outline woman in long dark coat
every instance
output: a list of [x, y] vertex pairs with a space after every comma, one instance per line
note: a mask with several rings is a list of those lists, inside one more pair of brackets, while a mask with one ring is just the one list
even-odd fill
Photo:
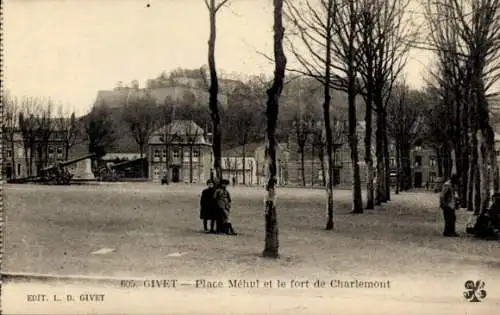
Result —
[[[206, 232], [215, 233], [215, 224], [217, 217], [216, 209], [215, 205], [214, 194], [215, 190], [213, 181], [209, 179], [207, 183], [208, 188], [204, 189], [202, 192], [200, 200], [200, 218], [203, 222], [204, 231]], [[208, 229], [208, 222], [210, 219], [210, 232]]]

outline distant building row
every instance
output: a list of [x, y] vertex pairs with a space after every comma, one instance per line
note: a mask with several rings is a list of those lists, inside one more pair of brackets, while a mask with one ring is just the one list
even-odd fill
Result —
[[[210, 135], [193, 121], [187, 120], [176, 120], [155, 131], [149, 139], [146, 156], [148, 168], [146, 175], [150, 181], [159, 182], [166, 176], [170, 182], [198, 183], [205, 182], [213, 170], [213, 158]], [[277, 174], [280, 185], [302, 185], [304, 181], [307, 186], [322, 186], [326, 168], [326, 156], [323, 167], [317, 154], [313, 154], [313, 147], [309, 143], [304, 149], [304, 172], [302, 172], [301, 161], [296, 139], [291, 135], [287, 142], [279, 143], [277, 150]], [[64, 142], [55, 135], [44, 145], [47, 149], [40, 153], [36, 142], [33, 147], [36, 152], [32, 157], [25, 150], [21, 133], [17, 133], [14, 138], [14, 146], [3, 143], [3, 174], [6, 178], [17, 177], [25, 177], [29, 175], [29, 163], [31, 162], [32, 176], [36, 176], [41, 166], [39, 159], [43, 157], [45, 166], [60, 160], [77, 157], [72, 152], [66, 157]], [[257, 185], [263, 184], [265, 180], [266, 161], [264, 144], [249, 144], [246, 149], [246, 158], [242, 154], [242, 147], [225, 151], [221, 160], [223, 177], [240, 184]], [[415, 145], [411, 151], [410, 158], [412, 187], [424, 187], [428, 183], [434, 183], [438, 175], [438, 159], [433, 149]], [[352, 182], [352, 172], [350, 150], [347, 142], [339, 145], [335, 153], [334, 179], [336, 185], [349, 186]], [[110, 161], [134, 160], [140, 157], [137, 153], [115, 153], [107, 153], [104, 159]], [[366, 182], [366, 166], [364, 160], [364, 143], [359, 141], [358, 153], [362, 184]], [[89, 171], [89, 161], [82, 161], [69, 167], [70, 171], [75, 172]], [[391, 174], [395, 175], [396, 169], [395, 157], [390, 157]], [[358, 126], [358, 138], [362, 139], [364, 132], [364, 126], [361, 122]], [[301, 177], [305, 173], [305, 180]]]

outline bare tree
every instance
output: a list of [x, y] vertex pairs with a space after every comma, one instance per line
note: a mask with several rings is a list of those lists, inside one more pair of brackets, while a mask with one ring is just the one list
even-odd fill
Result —
[[417, 139], [424, 134], [422, 132], [425, 123], [424, 108], [425, 99], [421, 92], [409, 88], [403, 80], [401, 83], [397, 84], [389, 101], [387, 108], [387, 118], [390, 122], [387, 127], [388, 136], [395, 141], [397, 175], [396, 184], [396, 195], [400, 190], [404, 191], [410, 189], [411, 177], [410, 151]]
[[98, 159], [105, 155], [107, 150], [111, 147], [116, 139], [116, 135], [113, 123], [111, 119], [111, 114], [106, 104], [103, 103], [93, 106], [90, 112], [85, 119], [85, 130], [88, 141], [88, 147], [89, 153], [95, 154]]
[[[500, 20], [500, 0], [463, 1], [453, 0], [425, 1], [426, 17], [430, 27], [429, 38], [430, 48], [436, 52], [443, 70], [438, 77], [444, 100], [454, 99], [454, 110], [457, 114], [456, 119], [467, 123], [468, 128], [467, 132], [454, 129], [450, 145], [446, 153], [451, 156], [452, 173], [456, 172], [457, 168], [456, 150], [460, 145], [469, 142], [472, 158], [469, 164], [469, 173], [467, 186], [470, 191], [473, 186], [477, 186], [475, 198], [479, 199], [478, 206], [474, 211], [479, 214], [486, 209], [490, 198], [490, 185], [498, 192], [498, 176], [493, 176], [493, 184], [488, 172], [488, 166], [492, 168], [491, 174], [497, 174], [497, 169], [494, 145], [494, 134], [490, 123], [488, 97], [498, 93], [491, 93], [491, 88], [500, 78]], [[449, 89], [450, 82], [449, 77], [461, 79], [460, 84], [461, 89]], [[457, 101], [457, 95], [469, 103]], [[469, 206], [472, 202], [469, 192]], [[468, 140], [466, 135], [470, 135]]]
[[275, 66], [274, 73], [274, 80], [272, 85], [267, 92], [268, 96], [267, 107], [267, 136], [266, 153], [268, 166], [267, 169], [268, 176], [266, 188], [265, 205], [265, 216], [266, 230], [265, 245], [263, 253], [264, 257], [279, 258], [279, 234], [277, 218], [276, 199], [277, 170], [276, 155], [277, 142], [275, 137], [279, 108], [279, 101], [283, 87], [287, 60], [283, 48], [284, 29], [283, 22], [283, 0], [273, 0], [274, 8], [274, 24], [273, 28], [274, 38], [273, 42]]
[[37, 136], [37, 117], [39, 113], [41, 107], [41, 103], [39, 99], [31, 97], [25, 98], [21, 101], [21, 106], [19, 116], [19, 128], [21, 132], [23, 139], [23, 145], [25, 160], [27, 167], [27, 177], [33, 176], [33, 169], [32, 169], [35, 150], [36, 146]]
[[[330, 118], [331, 96], [330, 90], [333, 84], [333, 78], [334, 58], [332, 54], [336, 53], [335, 48], [332, 44], [335, 39], [335, 28], [334, 26], [337, 22], [337, 12], [339, 9], [339, 1], [335, 0], [322, 0], [317, 8], [312, 2], [306, 1], [304, 7], [300, 7], [299, 3], [291, 1], [287, 1], [288, 13], [288, 18], [294, 26], [295, 34], [306, 48], [306, 53], [298, 51], [292, 39], [289, 41], [293, 55], [294, 55], [304, 69], [301, 73], [314, 78], [322, 84], [323, 88], [323, 116], [326, 138], [326, 148], [328, 159], [328, 180], [326, 181], [327, 215], [327, 221], [326, 230], [333, 230], [333, 178], [334, 164], [333, 142]], [[305, 57], [306, 54], [313, 57], [310, 59]], [[302, 162], [302, 170], [304, 169]]]
[[258, 92], [249, 87], [247, 88], [240, 88], [233, 91], [232, 96], [232, 101], [225, 116], [227, 121], [227, 126], [233, 126], [232, 131], [233, 137], [236, 136], [238, 140], [238, 144], [242, 146], [242, 150], [243, 184], [246, 184], [246, 159], [247, 155], [246, 148], [251, 138], [255, 135], [259, 122], [261, 119], [258, 95], [253, 94]]
[[36, 136], [36, 148], [38, 157], [37, 158], [37, 172], [38, 174], [43, 167], [47, 166], [48, 160], [48, 149], [50, 140], [54, 130], [54, 124], [52, 115], [53, 111], [53, 103], [50, 99], [45, 104], [40, 107], [39, 114], [35, 116], [36, 124], [36, 128], [35, 132]]
[[160, 121], [163, 126], [160, 131], [161, 133], [160, 140], [164, 143], [165, 147], [165, 160], [166, 180], [167, 185], [170, 179], [168, 175], [172, 156], [171, 157], [172, 144], [175, 139], [176, 135], [174, 131], [174, 127], [172, 123], [175, 117], [175, 106], [173, 100], [167, 97], [161, 107]]
[[220, 0], [217, 4], [215, 0], [204, 0], [209, 13], [210, 29], [210, 34], [208, 44], [208, 61], [210, 76], [210, 86], [209, 91], [210, 95], [209, 102], [209, 107], [211, 111], [211, 115], [213, 126], [213, 142], [214, 164], [216, 179], [218, 181], [222, 178], [221, 161], [221, 137], [222, 131], [220, 125], [221, 121], [218, 103], [218, 99], [219, 87], [215, 59], [216, 26], [216, 19], [218, 11], [231, 0]]
[[59, 117], [55, 120], [56, 128], [64, 144], [64, 159], [68, 160], [69, 156], [69, 152], [73, 146], [77, 143], [77, 141], [81, 136], [80, 131], [76, 117], [75, 112], [71, 113], [70, 117], [66, 117], [63, 112], [63, 108], [62, 105], [59, 109]]
[[327, 184], [326, 180], [325, 155], [325, 151], [327, 143], [326, 142], [326, 133], [322, 123], [318, 122], [312, 132], [312, 143], [320, 163], [322, 178], [322, 183], [325, 188]]
[[[146, 95], [137, 99], [129, 100], [125, 107], [123, 109], [123, 120], [127, 125], [130, 132], [139, 147], [140, 158], [144, 158], [145, 151], [145, 147], [147, 144], [151, 135], [157, 126], [158, 119], [157, 119], [155, 114], [156, 104], [155, 100], [149, 95]], [[144, 165], [141, 163], [141, 176], [144, 177], [145, 173]]]
[[[364, 53], [361, 59], [361, 72], [367, 84], [367, 91], [373, 96], [367, 95], [367, 103], [373, 101], [374, 109], [376, 113], [376, 144], [377, 166], [377, 186], [375, 198], [376, 204], [390, 200], [390, 176], [387, 128], [387, 119], [386, 106], [392, 92], [392, 88], [399, 75], [406, 64], [409, 50], [418, 33], [418, 28], [412, 21], [411, 16], [406, 13], [409, 0], [393, 0], [385, 1], [377, 0], [374, 4], [365, 1], [364, 19], [365, 19], [364, 37], [369, 39], [364, 41]], [[367, 127], [371, 128], [371, 124]]]
[[301, 173], [302, 186], [306, 186], [305, 167], [305, 148], [307, 144], [309, 137], [310, 130], [309, 119], [308, 115], [301, 112], [299, 112], [294, 115], [293, 121], [293, 125], [296, 139], [300, 156], [300, 161], [301, 165], [300, 169]]
[[19, 106], [18, 99], [13, 97], [7, 92], [3, 95], [3, 123], [2, 128], [3, 140], [4, 144], [8, 148], [3, 152], [10, 152], [10, 161], [12, 170], [9, 179], [16, 178], [15, 157], [15, 136], [18, 131], [19, 123]]

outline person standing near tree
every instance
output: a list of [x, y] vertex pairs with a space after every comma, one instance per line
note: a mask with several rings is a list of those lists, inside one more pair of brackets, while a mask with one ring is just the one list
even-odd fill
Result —
[[[216, 212], [217, 211], [214, 198], [213, 199], [215, 190], [213, 181], [209, 179], [207, 182], [207, 188], [203, 190], [201, 195], [200, 202], [200, 218], [203, 222], [204, 231], [207, 233], [215, 233]], [[208, 230], [208, 221], [210, 221], [210, 230]]]
[[217, 232], [232, 235], [237, 235], [232, 226], [229, 216], [230, 211], [231, 207], [231, 198], [229, 193], [226, 188], [229, 183], [229, 181], [223, 178], [215, 191], [214, 197], [218, 214], [217, 228]]
[[444, 229], [443, 236], [448, 237], [453, 237], [460, 236], [455, 232], [456, 216], [455, 211], [457, 206], [456, 197], [456, 191], [457, 177], [454, 173], [444, 184], [440, 196], [440, 207], [442, 210], [445, 223]]

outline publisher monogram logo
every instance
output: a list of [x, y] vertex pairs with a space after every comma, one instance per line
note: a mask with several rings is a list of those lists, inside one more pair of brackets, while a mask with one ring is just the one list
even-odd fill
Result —
[[470, 302], [481, 302], [487, 295], [485, 288], [485, 282], [481, 280], [477, 280], [476, 282], [469, 280], [465, 282], [465, 287], [466, 289], [463, 294], [464, 294], [465, 299], [466, 299]]

